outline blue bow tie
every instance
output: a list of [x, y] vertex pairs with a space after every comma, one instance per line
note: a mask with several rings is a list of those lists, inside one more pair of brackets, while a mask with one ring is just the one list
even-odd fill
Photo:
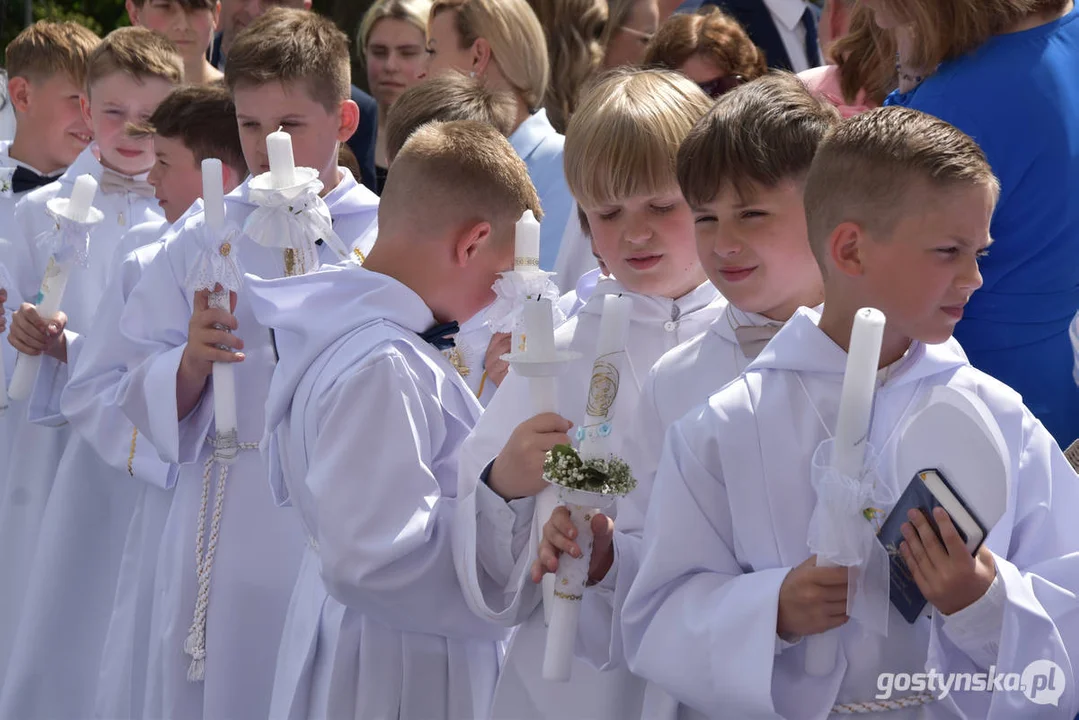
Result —
[[455, 347], [455, 341], [451, 336], [455, 334], [459, 331], [459, 325], [457, 321], [452, 321], [447, 323], [439, 324], [420, 334], [421, 339], [429, 343], [439, 350], [443, 350]]

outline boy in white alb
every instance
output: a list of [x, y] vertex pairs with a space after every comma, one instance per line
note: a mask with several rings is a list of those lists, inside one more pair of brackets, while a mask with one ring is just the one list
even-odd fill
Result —
[[[81, 98], [82, 112], [95, 137], [94, 143], [83, 150], [57, 181], [27, 193], [16, 206], [15, 219], [19, 257], [7, 265], [23, 302], [12, 320], [9, 341], [21, 353], [43, 356], [36, 383], [27, 403], [26, 417], [13, 421], [11, 447], [22, 449], [8, 458], [8, 503], [0, 511], [2, 574], [9, 579], [0, 595], [22, 595], [36, 549], [42, 519], [62, 451], [70, 434], [64, 429], [59, 445], [47, 441], [43, 447], [34, 442], [42, 433], [29, 423], [47, 421], [47, 407], [67, 383], [69, 363], [77, 358], [80, 333], [87, 331], [113, 268], [112, 261], [122, 236], [131, 226], [159, 217], [150, 186], [141, 178], [153, 163], [151, 141], [127, 138], [124, 124], [148, 115], [181, 78], [181, 61], [170, 43], [148, 30], [126, 28], [113, 33], [93, 50], [86, 65], [86, 96]], [[91, 229], [87, 265], [73, 269], [66, 288], [62, 311], [52, 318], [39, 317], [34, 304], [51, 254], [37, 239], [56, 225], [45, 204], [53, 198], [70, 196], [77, 176], [89, 174], [99, 182], [93, 205], [105, 218]], [[0, 622], [18, 622], [20, 602], [16, 601]]]
[[[588, 305], [554, 333], [557, 346], [581, 352], [581, 358], [568, 364], [559, 379], [558, 404], [561, 415], [579, 419], [583, 414], [603, 300], [608, 294], [632, 298], [631, 320], [619, 391], [618, 414], [612, 435], [626, 436], [620, 420], [631, 417], [645, 373], [664, 352], [703, 331], [723, 308], [714, 287], [706, 282], [694, 250], [691, 212], [678, 187], [673, 168], [677, 146], [711, 105], [696, 86], [675, 73], [651, 71], [619, 71], [598, 84], [583, 100], [567, 131], [566, 154], [570, 188], [587, 211], [597, 250], [613, 275], [600, 280]], [[640, 712], [640, 683], [623, 668], [602, 674], [582, 662], [575, 662], [570, 685], [547, 683], [541, 677], [545, 632], [539, 589], [528, 577], [540, 529], [547, 518], [534, 518], [536, 494], [545, 487], [540, 470], [545, 452], [558, 442], [567, 443], [571, 421], [553, 413], [534, 416], [527, 381], [511, 370], [461, 451], [458, 521], [454, 550], [458, 573], [469, 603], [480, 616], [517, 629], [502, 670], [491, 718], [561, 717], [569, 706], [582, 717], [626, 718]]]
[[[1070, 718], [1079, 708], [1079, 627], [1075, 598], [1079, 583], [1079, 533], [1072, 518], [1079, 499], [1079, 481], [1052, 438], [1010, 389], [970, 366], [951, 335], [965, 303], [981, 284], [976, 258], [990, 245], [989, 223], [1000, 187], [975, 142], [948, 124], [905, 108], [881, 108], [846, 121], [820, 145], [805, 185], [809, 238], [825, 277], [825, 303], [820, 320], [800, 309], [740, 378], [670, 428], [645, 525], [641, 566], [623, 607], [623, 629], [629, 665], [705, 717], [821, 719], [831, 712], [871, 710], [880, 691], [880, 673], [1020, 673], [1037, 660], [1057, 666], [1046, 677], [1059, 692], [1059, 704], [1035, 704], [1036, 691], [952, 689], [950, 693], [896, 693], [885, 706], [894, 718]], [[877, 478], [897, 496], [911, 478], [896, 476], [896, 437], [909, 413], [935, 385], [961, 388], [978, 395], [992, 413], [1008, 450], [1012, 488], [1006, 512], [972, 557], [944, 509], [934, 510], [939, 539], [926, 516], [913, 509], [902, 529], [901, 555], [934, 612], [909, 624], [891, 607], [887, 637], [866, 631], [847, 617], [847, 568], [817, 567], [807, 545], [808, 524], [816, 500], [810, 478], [811, 457], [835, 424], [854, 313], [862, 307], [878, 307], [887, 318], [869, 435]], [[833, 670], [823, 678], [806, 675], [806, 637], [837, 628], [840, 648]]]
[[[694, 213], [698, 252], [704, 271], [729, 304], [705, 332], [664, 354], [647, 375], [631, 431], [633, 441], [622, 450], [639, 484], [620, 507], [612, 545], [608, 530], [596, 542], [608, 552], [592, 554], [596, 588], [585, 593], [585, 611], [610, 618], [605, 624], [591, 623], [579, 629], [587, 659], [601, 668], [624, 665], [621, 634], [621, 608], [640, 562], [640, 537], [666, 428], [738, 376], [798, 307], [816, 307], [824, 296], [820, 271], [808, 244], [803, 197], [805, 178], [820, 140], [840, 119], [834, 109], [816, 100], [793, 75], [775, 73], [735, 89], [696, 124], [679, 149], [677, 178]], [[557, 508], [546, 528], [532, 576], [537, 582], [544, 572], [556, 572], [561, 549], [579, 555], [567, 509]], [[648, 687], [642, 718], [676, 717], [673, 705], [656, 687]], [[597, 569], [611, 567], [604, 576]]]
[[[442, 353], [460, 324], [489, 303], [497, 273], [512, 268], [515, 222], [526, 209], [539, 214], [539, 202], [525, 166], [502, 135], [482, 122], [460, 121], [425, 125], [415, 132], [393, 162], [381, 199], [379, 237], [363, 268], [333, 268], [302, 278], [248, 284], [260, 321], [274, 328], [279, 357], [268, 402], [267, 424], [277, 465], [273, 484], [297, 507], [310, 541], [282, 640], [270, 717], [431, 720], [485, 717], [497, 677], [501, 629], [473, 615], [464, 599], [454, 571], [451, 540], [455, 517], [458, 449], [482, 411], [474, 395]], [[423, 197], [430, 214], [415, 215], [414, 198]], [[311, 320], [337, 311], [340, 320], [327, 324]]]
[[[166, 242], [131, 291], [121, 319], [122, 335], [101, 362], [125, 364], [127, 370], [118, 390], [118, 403], [144, 439], [168, 462], [181, 464], [158, 558], [143, 713], [150, 717], [265, 718], [268, 712], [277, 646], [304, 545], [300, 525], [290, 511], [277, 507], [265, 483], [267, 465], [255, 448], [263, 430], [263, 406], [275, 360], [269, 331], [259, 325], [244, 294], [232, 298], [232, 312], [208, 306], [208, 293], [188, 291], [188, 279], [202, 256], [203, 215], [194, 215]], [[238, 36], [230, 51], [226, 80], [235, 102], [240, 135], [248, 168], [260, 174], [269, 170], [266, 136], [283, 126], [291, 136], [296, 167], [316, 168], [336, 234], [346, 242], [367, 236], [376, 221], [377, 198], [336, 165], [338, 145], [355, 130], [359, 111], [349, 99], [348, 40], [330, 21], [312, 13], [276, 9], [265, 14]], [[240, 452], [228, 469], [214, 466], [213, 387], [209, 381], [214, 361], [234, 363]], [[268, 279], [302, 271], [290, 250], [262, 245], [242, 232], [230, 244], [244, 270]], [[241, 228], [254, 209], [247, 180], [225, 198], [225, 226]], [[322, 265], [341, 260], [326, 241], [318, 247]], [[354, 249], [366, 255], [370, 243]]]
[[[122, 567], [133, 572], [141, 567], [132, 557], [142, 557], [158, 547], [139, 521], [138, 544], [125, 555], [129, 528], [139, 503], [158, 501], [175, 470], [144, 440], [116, 405], [116, 391], [123, 376], [123, 366], [102, 367], [96, 358], [107, 352], [121, 331], [119, 324], [125, 300], [144, 269], [160, 249], [165, 230], [203, 192], [198, 159], [185, 145], [185, 141], [200, 153], [225, 158], [225, 190], [232, 190], [246, 173], [232, 102], [224, 88], [187, 87], [174, 89], [150, 115], [151, 128], [134, 127], [146, 135], [153, 128], [156, 161], [148, 177], [158, 195], [167, 195], [165, 221], [136, 226], [122, 238], [114, 264], [117, 269], [99, 304], [90, 332], [81, 336], [79, 355], [61, 395], [45, 409], [44, 422], [69, 423], [75, 430], [64, 451], [42, 523], [42, 536], [28, 584], [26, 603], [12, 655], [12, 667], [0, 699], [0, 711], [18, 717], [70, 717], [92, 707], [103, 677], [101, 670], [102, 649], [112, 623], [132, 623], [145, 608], [137, 605], [136, 579], [120, 578]], [[78, 594], [65, 591], [77, 577]], [[134, 670], [129, 667], [123, 677], [130, 678]], [[62, 685], [64, 694], [50, 691]]]

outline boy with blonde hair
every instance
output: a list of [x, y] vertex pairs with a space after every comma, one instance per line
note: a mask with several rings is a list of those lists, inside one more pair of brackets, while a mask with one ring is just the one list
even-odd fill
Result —
[[[265, 484], [267, 465], [255, 448], [263, 433], [263, 407], [275, 361], [270, 335], [254, 317], [248, 296], [233, 296], [230, 310], [209, 307], [208, 292], [191, 293], [186, 282], [202, 253], [203, 214], [192, 213], [167, 240], [129, 294], [120, 322], [125, 331], [96, 360], [101, 368], [114, 364], [127, 368], [117, 390], [120, 407], [138, 430], [140, 439], [155, 448], [163, 460], [178, 464], [173, 499], [161, 538], [143, 713], [153, 717], [267, 717], [273, 684], [274, 660], [304, 545], [302, 529], [291, 512], [277, 507]], [[296, 166], [316, 169], [336, 234], [364, 255], [372, 246], [378, 199], [337, 164], [338, 147], [355, 129], [359, 112], [349, 98], [348, 39], [329, 20], [310, 12], [274, 9], [261, 16], [239, 35], [230, 50], [225, 79], [235, 103], [241, 144], [249, 170], [256, 175], [269, 171], [266, 136], [281, 127], [291, 135]], [[214, 361], [235, 363], [239, 453], [231, 465], [214, 468], [213, 386], [209, 381]], [[229, 243], [246, 271], [267, 279], [297, 272], [291, 254], [240, 233]], [[254, 209], [247, 181], [225, 198], [225, 223], [241, 228]], [[342, 259], [324, 242], [318, 247], [322, 264]]]
[[[68, 378], [69, 359], [73, 362], [78, 351], [79, 333], [86, 332], [113, 269], [112, 262], [123, 234], [134, 225], [159, 217], [145, 174], [153, 164], [152, 141], [130, 139], [125, 132], [126, 123], [149, 115], [182, 77], [182, 66], [173, 46], [161, 36], [139, 27], [114, 31], [89, 54], [85, 70], [85, 95], [79, 96], [85, 123], [92, 130], [94, 142], [83, 150], [58, 180], [26, 194], [16, 206], [14, 228], [20, 256], [6, 264], [22, 303], [12, 320], [8, 340], [18, 351], [29, 355], [44, 355], [36, 385], [24, 409], [8, 425], [13, 452], [3, 460], [10, 488], [0, 509], [0, 572], [8, 579], [0, 590], [0, 638], [18, 625], [23, 594], [36, 550], [40, 524], [69, 432], [66, 427], [51, 430], [46, 441], [30, 422], [48, 422], [42, 410], [55, 403]], [[93, 204], [105, 217], [90, 233], [88, 265], [73, 272], [66, 288], [64, 310], [53, 317], [40, 317], [32, 301], [36, 300], [51, 252], [34, 240], [55, 226], [45, 204], [53, 198], [70, 196], [77, 176], [90, 173], [100, 184]], [[0, 708], [7, 699], [0, 696]]]
[[[246, 174], [231, 97], [223, 88], [184, 86], [171, 91], [140, 130], [154, 130], [156, 162], [148, 178], [160, 195], [164, 186], [172, 202], [162, 203], [166, 221], [141, 225], [124, 235], [113, 263], [115, 270], [99, 304], [93, 325], [79, 346], [79, 355], [58, 403], [42, 410], [46, 423], [69, 423], [75, 432], [64, 451], [42, 523], [41, 540], [28, 583], [25, 610], [14, 645], [13, 664], [3, 693], [20, 699], [18, 716], [74, 717], [92, 706], [104, 682], [118, 683], [115, 655], [129, 656], [133, 649], [128, 641], [124, 653], [117, 653], [119, 642], [106, 640], [136, 623], [138, 594], [128, 589], [137, 586], [142, 565], [135, 559], [157, 547], [152, 530], [164, 522], [143, 528], [143, 516], [158, 509], [173, 470], [138, 434], [116, 404], [115, 390], [124, 373], [116, 366], [89, 377], [86, 370], [98, 367], [94, 359], [109, 348], [119, 333], [124, 301], [147, 264], [158, 253], [165, 229], [203, 193], [198, 155], [224, 157], [224, 191], [231, 191]], [[125, 541], [132, 523], [137, 523], [138, 541], [134, 548]], [[66, 590], [86, 567], [94, 570], [81, 577], [77, 595]], [[143, 671], [144, 663], [128, 665], [127, 678]], [[131, 715], [118, 708], [105, 716]], [[149, 600], [145, 600], [142, 613], [149, 613]], [[64, 686], [64, 694], [50, 691]], [[135, 476], [146, 483], [132, 483]]]
[[[272, 434], [277, 470], [272, 483], [298, 507], [309, 541], [279, 655], [271, 717], [399, 718], [425, 720], [486, 717], [498, 670], [500, 629], [472, 615], [455, 578], [450, 544], [455, 520], [457, 452], [482, 410], [464, 381], [440, 352], [463, 322], [490, 303], [498, 273], [512, 268], [516, 222], [525, 210], [541, 212], [524, 164], [497, 130], [475, 121], [425, 124], [410, 137], [393, 162], [381, 200], [378, 240], [363, 267], [336, 267], [301, 278], [249, 283], [259, 320], [274, 329], [279, 357], [267, 408], [267, 428]], [[415, 197], [423, 197], [431, 215], [415, 214]], [[311, 323], [311, 316], [332, 313], [342, 321]]]
[[[529, 579], [539, 533], [548, 518], [539, 516], [535, 496], [546, 487], [541, 470], [545, 453], [556, 443], [568, 444], [571, 423], [582, 419], [605, 296], [629, 296], [633, 305], [618, 396], [618, 415], [628, 418], [635, 409], [644, 375], [663, 353], [703, 331], [722, 311], [723, 303], [701, 269], [694, 247], [692, 214], [678, 186], [674, 165], [678, 146], [711, 104], [695, 84], [672, 71], [622, 70], [603, 78], [584, 98], [570, 122], [566, 140], [567, 181], [590, 223], [596, 248], [612, 275], [598, 281], [595, 293], [578, 314], [555, 331], [556, 346], [580, 352], [580, 359], [567, 363], [558, 381], [558, 413], [534, 415], [527, 381], [511, 369], [461, 451], [458, 513], [454, 551], [459, 577], [470, 606], [481, 617], [516, 630], [496, 691], [492, 717], [536, 718], [561, 716], [569, 706], [581, 717], [621, 719], [641, 713], [640, 682], [621, 667], [601, 673], [582, 662], [574, 662], [572, 683], [566, 687], [541, 679], [545, 632], [539, 587]], [[622, 422], [612, 424], [611, 439], [617, 443], [632, 442]]]
[[[803, 196], [807, 174], [819, 143], [841, 118], [834, 109], [813, 97], [796, 77], [787, 73], [774, 73], [732, 90], [693, 127], [678, 152], [678, 181], [694, 215], [698, 255], [706, 274], [728, 303], [719, 317], [701, 334], [664, 354], [644, 379], [639, 406], [631, 421], [633, 442], [623, 452], [639, 484], [623, 504], [613, 526], [602, 518], [595, 544], [607, 551], [592, 554], [593, 579], [614, 592], [590, 592], [585, 596], [586, 611], [606, 622], [591, 622], [579, 632], [589, 638], [587, 646], [612, 649], [590, 660], [604, 666], [623, 666], [621, 622], [622, 606], [641, 560], [641, 534], [667, 427], [735, 378], [758, 356], [768, 341], [800, 307], [815, 308], [823, 298], [822, 278], [808, 241]], [[557, 570], [561, 550], [580, 554], [567, 509], [558, 507], [545, 529], [532, 579]], [[642, 717], [658, 720], [657, 688], [650, 685]]]
[[[629, 666], [705, 716], [813, 718], [885, 708], [896, 718], [993, 717], [1071, 717], [1079, 707], [1076, 668], [1079, 640], [1074, 600], [1079, 581], [1079, 535], [1072, 518], [1079, 499], [1079, 480], [1052, 438], [1012, 390], [970, 366], [951, 334], [964, 305], [982, 283], [977, 260], [990, 244], [989, 225], [1000, 188], [984, 155], [972, 139], [943, 121], [903, 108], [884, 108], [847, 120], [821, 144], [806, 180], [806, 212], [810, 242], [825, 279], [825, 304], [818, 324], [810, 313], [800, 309], [742, 376], [670, 427], [645, 526], [642, 566], [624, 604], [623, 624]], [[909, 624], [891, 607], [886, 638], [847, 620], [847, 567], [817, 567], [806, 541], [815, 498], [810, 472], [813, 454], [835, 427], [854, 313], [873, 306], [887, 317], [867, 444], [875, 450], [868, 462], [880, 483], [897, 498], [911, 480], [896, 469], [897, 431], [936, 385], [959, 388], [981, 397], [1000, 429], [1011, 479], [1006, 512], [972, 556], [943, 507], [932, 511], [939, 536], [926, 515], [912, 508], [902, 529], [901, 556], [933, 612]], [[989, 673], [989, 689], [962, 687], [881, 697], [880, 676]], [[839, 652], [832, 672], [819, 679], [806, 675], [806, 635], [838, 631]], [[1052, 705], [1034, 703], [1040, 688], [1002, 688], [990, 678], [1023, 671], [1038, 660], [1047, 668], [1043, 681], [1055, 689]]]

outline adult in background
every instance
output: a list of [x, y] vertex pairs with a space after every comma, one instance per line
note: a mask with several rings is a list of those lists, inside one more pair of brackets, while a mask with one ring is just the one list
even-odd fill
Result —
[[425, 77], [427, 66], [426, 39], [426, 24], [431, 4], [430, 0], [377, 0], [364, 15], [357, 37], [358, 52], [364, 60], [369, 87], [378, 105], [378, 128], [375, 147], [375, 169], [377, 181], [377, 192], [381, 193], [388, 171], [389, 164], [385, 145], [384, 128], [389, 109], [402, 93]]
[[549, 271], [553, 269], [572, 202], [563, 171], [563, 136], [551, 125], [543, 104], [549, 77], [548, 57], [543, 29], [536, 15], [525, 0], [434, 0], [428, 24], [429, 74], [434, 75], [447, 70], [455, 70], [482, 79], [490, 89], [512, 93], [517, 106], [516, 125], [508, 140], [525, 163], [540, 199], [544, 215], [541, 225], [540, 268]]
[[544, 30], [547, 46], [550, 74], [543, 104], [551, 124], [560, 134], [564, 132], [577, 105], [582, 89], [593, 77], [601, 66], [604, 56], [603, 35], [608, 19], [608, 6], [603, 0], [528, 0]]
[[[984, 284], [968, 301], [955, 333], [973, 365], [1013, 387], [1063, 448], [1079, 437], [1079, 390], [1073, 377], [1073, 353], [1067, 329], [1079, 306], [1079, 206], [1075, 199], [1079, 176], [1079, 14], [1070, 0], [867, 0], [879, 25], [910, 39], [900, 43], [900, 80], [914, 89], [891, 96], [888, 103], [900, 104], [932, 114], [964, 130], [981, 145], [1001, 183], [1001, 196], [992, 221], [993, 244], [981, 265]], [[961, 241], [939, 250], [942, 264], [970, 250]], [[940, 304], [951, 304], [964, 298], [946, 298]]]
[[755, 44], [763, 50], [769, 67], [799, 72], [822, 64], [818, 25], [820, 10], [816, 5], [805, 0], [705, 0], [701, 2], [689, 0], [680, 7], [683, 12], [710, 5], [717, 6], [737, 20], [743, 27]]
[[763, 53], [750, 39], [744, 30], [732, 17], [715, 7], [707, 7], [694, 14], [674, 15], [666, 20], [647, 49], [645, 65], [656, 65], [679, 71], [700, 86], [705, 93], [714, 98], [743, 83], [757, 78], [767, 71]]
[[604, 66], [609, 69], [624, 66], [642, 65], [647, 47], [657, 31], [661, 20], [660, 11], [656, 0], [608, 0], [609, 18], [602, 41], [605, 47]]
[[[211, 62], [217, 69], [224, 71], [229, 48], [238, 33], [271, 8], [276, 7], [311, 10], [312, 0], [220, 0], [221, 9], [219, 19], [220, 30], [211, 46]], [[378, 121], [378, 107], [374, 98], [354, 85], [351, 86], [351, 100], [356, 103], [360, 111], [359, 125], [354, 134], [346, 141], [359, 163], [362, 183], [371, 190], [377, 192], [377, 180], [375, 168], [375, 150]]]

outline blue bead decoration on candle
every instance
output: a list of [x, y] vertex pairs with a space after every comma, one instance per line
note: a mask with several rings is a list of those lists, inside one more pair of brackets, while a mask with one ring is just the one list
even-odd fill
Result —
[[585, 428], [582, 426], [577, 428], [576, 435], [576, 439], [579, 441], [583, 441], [586, 433]]
[[605, 422], [599, 426], [598, 433], [600, 437], [606, 437], [610, 435], [611, 430], [611, 426], [610, 422]]

